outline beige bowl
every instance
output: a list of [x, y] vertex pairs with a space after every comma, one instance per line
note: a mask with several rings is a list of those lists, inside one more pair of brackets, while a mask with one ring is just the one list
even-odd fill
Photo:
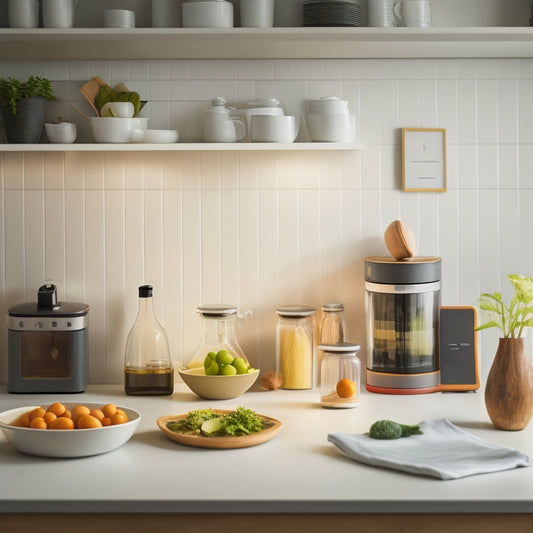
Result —
[[[67, 458], [91, 456], [111, 451], [121, 446], [131, 438], [140, 422], [141, 416], [138, 411], [128, 408], [117, 406], [127, 414], [129, 421], [123, 424], [109, 426], [98, 428], [65, 430], [37, 429], [15, 426], [11, 425], [23, 414], [39, 406], [25, 406], [0, 413], [0, 427], [7, 441], [11, 443], [18, 451], [31, 455], [47, 457]], [[68, 410], [81, 403], [90, 408], [101, 408], [103, 403], [78, 402], [78, 403], [64, 403]]]
[[259, 375], [259, 369], [255, 369], [253, 372], [229, 376], [219, 375], [205, 375], [204, 367], [199, 367], [188, 370], [180, 370], [179, 373], [183, 380], [192, 391], [202, 398], [216, 400], [220, 400], [236, 398], [248, 390], [254, 383]]

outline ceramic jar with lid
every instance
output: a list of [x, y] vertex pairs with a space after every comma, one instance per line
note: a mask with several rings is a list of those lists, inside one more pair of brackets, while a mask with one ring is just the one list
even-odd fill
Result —
[[226, 101], [221, 97], [212, 98], [211, 105], [206, 111], [204, 116], [203, 133], [205, 142], [235, 142], [241, 139], [246, 135], [247, 129], [245, 120], [241, 117], [231, 116], [230, 111], [225, 105]]
[[318, 346], [323, 353], [321, 365], [321, 378], [320, 393], [321, 405], [326, 408], [350, 408], [357, 407], [360, 402], [360, 387], [361, 363], [357, 355], [360, 350], [360, 346], [351, 342], [322, 343]]
[[278, 318], [276, 330], [276, 351], [277, 371], [282, 376], [282, 389], [309, 389], [313, 387], [315, 356], [316, 349], [315, 344], [315, 329], [314, 318], [315, 308], [307, 306], [295, 305], [279, 306], [276, 311]]

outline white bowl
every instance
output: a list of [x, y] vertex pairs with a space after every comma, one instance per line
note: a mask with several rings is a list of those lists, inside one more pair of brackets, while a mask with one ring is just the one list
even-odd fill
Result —
[[214, 400], [220, 400], [236, 398], [248, 390], [255, 382], [259, 374], [259, 369], [256, 369], [252, 372], [245, 374], [240, 374], [227, 376], [223, 375], [205, 375], [204, 367], [198, 367], [187, 370], [180, 370], [179, 373], [183, 380], [192, 391], [202, 398]]
[[96, 142], [105, 143], [123, 143], [132, 142], [136, 130], [147, 130], [148, 118], [142, 118], [138, 117], [134, 118], [97, 117], [90, 117], [91, 129]]
[[179, 135], [176, 130], [156, 130], [149, 129], [145, 130], [134, 130], [132, 137], [133, 142], [146, 143], [174, 143], [178, 141]]
[[[0, 413], [0, 427], [6, 439], [19, 451], [27, 454], [46, 457], [69, 458], [90, 456], [108, 452], [121, 446], [129, 440], [134, 433], [142, 417], [139, 412], [129, 408], [117, 406], [127, 414], [129, 421], [123, 424], [91, 429], [58, 430], [25, 428], [11, 425], [23, 414], [39, 406], [26, 406], [13, 409]], [[64, 404], [69, 409], [82, 403], [89, 408], [101, 408], [104, 403], [96, 403], [78, 402], [80, 403]]]
[[76, 138], [77, 134], [77, 127], [75, 123], [63, 122], [65, 123], [45, 123], [45, 129], [47, 137], [50, 143], [54, 143], [69, 144], [74, 142]]
[[294, 116], [280, 115], [252, 115], [250, 122], [250, 131], [251, 140], [255, 142], [269, 142], [290, 143], [294, 142], [296, 135], [296, 122]]
[[101, 117], [129, 118], [133, 117], [135, 112], [134, 105], [130, 102], [108, 102], [101, 108], [100, 113]]
[[225, 0], [198, 0], [196, 1], [186, 1], [182, 3], [182, 25], [186, 28], [233, 28], [233, 4]]

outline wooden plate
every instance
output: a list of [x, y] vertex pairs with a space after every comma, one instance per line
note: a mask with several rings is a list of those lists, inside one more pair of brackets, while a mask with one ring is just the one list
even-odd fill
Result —
[[[281, 429], [282, 424], [279, 420], [266, 416], [258, 414], [264, 421], [268, 427], [260, 432], [241, 436], [214, 436], [210, 437], [196, 434], [185, 434], [171, 431], [165, 425], [170, 421], [179, 420], [187, 417], [187, 413], [180, 415], [172, 415], [159, 417], [157, 420], [157, 425], [169, 439], [188, 446], [218, 449], [232, 449], [248, 447], [258, 445], [271, 439], [278, 434]], [[233, 412], [228, 410], [212, 410], [217, 413], [228, 413]]]

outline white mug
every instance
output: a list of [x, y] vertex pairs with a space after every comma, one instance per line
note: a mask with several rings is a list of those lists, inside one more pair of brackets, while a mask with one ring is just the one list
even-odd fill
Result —
[[274, 23], [274, 0], [240, 0], [240, 15], [241, 27], [273, 27]]
[[8, 9], [9, 26], [12, 28], [37, 28], [39, 25], [39, 0], [9, 0]]
[[43, 26], [46, 28], [70, 28], [74, 26], [74, 18], [78, 0], [43, 0], [42, 8], [43, 10]]
[[181, 27], [181, 4], [180, 0], [152, 0], [152, 27]]
[[394, 4], [397, 0], [367, 0], [367, 8], [368, 26], [373, 27], [386, 27], [399, 26], [400, 22], [394, 14], [393, 8]]
[[400, 0], [394, 4], [393, 11], [396, 16], [402, 21], [403, 26], [410, 27], [429, 27], [432, 25], [431, 14], [431, 5], [429, 0]]

